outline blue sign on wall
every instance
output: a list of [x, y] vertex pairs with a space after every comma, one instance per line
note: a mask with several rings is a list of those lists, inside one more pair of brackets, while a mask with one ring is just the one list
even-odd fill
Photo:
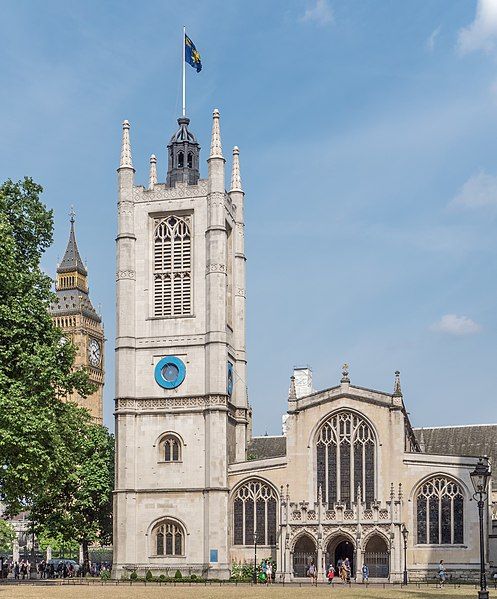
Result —
[[216, 549], [210, 549], [210, 562], [213, 563], [217, 563], [218, 561], [218, 550]]

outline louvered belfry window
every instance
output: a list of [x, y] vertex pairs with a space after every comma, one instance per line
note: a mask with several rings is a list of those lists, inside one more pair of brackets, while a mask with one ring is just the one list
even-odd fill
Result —
[[192, 314], [192, 276], [191, 271], [192, 259], [191, 216], [181, 216], [172, 215], [154, 220], [154, 316], [171, 317], [188, 315]]

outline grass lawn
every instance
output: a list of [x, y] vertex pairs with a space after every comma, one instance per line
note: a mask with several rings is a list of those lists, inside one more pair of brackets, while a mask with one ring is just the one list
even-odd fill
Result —
[[[84, 598], [99, 599], [189, 599], [193, 597], [201, 599], [322, 599], [333, 597], [345, 599], [431, 599], [436, 597], [457, 598], [477, 598], [477, 592], [473, 587], [440, 589], [433, 587], [419, 589], [411, 588], [406, 590], [398, 588], [389, 589], [357, 587], [343, 588], [337, 585], [332, 588], [324, 586], [318, 588], [309, 586], [303, 587], [260, 587], [254, 588], [250, 586], [227, 587], [213, 586], [195, 586], [183, 588], [168, 586], [161, 587], [138, 585], [132, 586], [95, 585], [87, 586], [53, 586], [8, 585], [0, 587], [0, 599], [80, 599]], [[490, 596], [497, 599], [497, 591], [490, 591]]]

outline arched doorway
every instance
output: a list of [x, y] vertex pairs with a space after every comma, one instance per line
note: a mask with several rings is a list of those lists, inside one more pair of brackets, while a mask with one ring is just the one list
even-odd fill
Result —
[[302, 535], [296, 542], [293, 553], [293, 572], [295, 577], [305, 577], [307, 573], [307, 569], [310, 564], [313, 563], [317, 566], [317, 554], [315, 541], [309, 535]]
[[355, 546], [353, 542], [350, 538], [343, 536], [339, 536], [330, 540], [327, 546], [326, 553], [326, 569], [331, 563], [335, 567], [337, 575], [339, 575], [338, 566], [339, 561], [343, 561], [348, 557], [351, 569], [351, 576], [355, 577]]
[[364, 559], [364, 563], [369, 567], [369, 578], [388, 578], [389, 574], [389, 553], [387, 544], [384, 538], [376, 534], [375, 533], [368, 541], [365, 548]]

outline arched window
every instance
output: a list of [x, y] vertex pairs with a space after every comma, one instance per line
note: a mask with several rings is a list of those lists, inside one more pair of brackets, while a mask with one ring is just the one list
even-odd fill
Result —
[[172, 435], [166, 435], [161, 441], [161, 456], [164, 462], [177, 462], [181, 461], [182, 457], [181, 452], [181, 442], [176, 436]]
[[254, 545], [254, 532], [257, 531], [257, 544], [264, 545], [276, 545], [276, 518], [277, 494], [270, 486], [260, 481], [254, 480], [246, 483], [237, 490], [234, 500], [233, 510], [234, 545]]
[[[368, 507], [375, 499], [375, 439], [373, 431], [368, 423], [359, 415], [345, 411], [332, 415], [321, 427], [317, 435], [316, 453], [317, 459], [317, 493], [321, 487], [323, 501], [332, 507], [334, 503], [340, 502], [350, 507], [351, 501], [364, 500]], [[362, 498], [356, 497], [360, 487]]]
[[416, 495], [417, 537], [417, 544], [462, 544], [464, 535], [464, 503], [463, 492], [459, 484], [447, 477], [435, 477], [421, 485]]
[[188, 157], [187, 162], [188, 168], [192, 168], [193, 166], [193, 157], [192, 153], [188, 153]]
[[184, 540], [185, 536], [183, 531], [179, 524], [169, 520], [167, 520], [162, 522], [154, 528], [152, 534], [156, 555], [177, 556], [184, 555]]
[[154, 316], [175, 316], [190, 315], [192, 310], [191, 291], [191, 216], [180, 217], [172, 215], [154, 220]]
[[178, 168], [183, 168], [184, 166], [184, 154], [183, 152], [179, 152], [178, 155]]

